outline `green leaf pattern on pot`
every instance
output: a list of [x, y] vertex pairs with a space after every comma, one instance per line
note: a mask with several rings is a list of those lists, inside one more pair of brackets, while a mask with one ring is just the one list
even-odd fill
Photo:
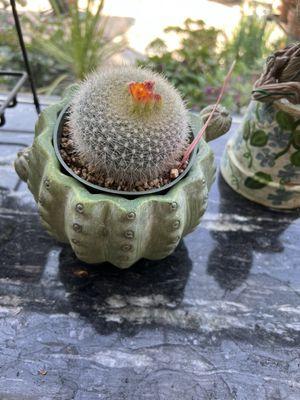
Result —
[[264, 124], [266, 123], [268, 125], [272, 123], [273, 121], [273, 116], [275, 111], [273, 106], [271, 105], [273, 104], [263, 103], [265, 104], [257, 103], [256, 102], [255, 115], [258, 124]]
[[268, 174], [265, 173], [261, 171], [259, 171], [252, 177], [250, 177], [246, 178], [245, 182], [245, 186], [251, 189], [257, 190], [255, 189], [261, 189], [265, 187], [268, 183], [272, 181], [272, 177]]
[[284, 111], [279, 110], [277, 104], [273, 105], [256, 102], [251, 102], [245, 115], [242, 124], [235, 137], [229, 141], [224, 157], [228, 162], [221, 164], [222, 173], [226, 181], [238, 192], [250, 199], [269, 206], [279, 208], [291, 208], [300, 207], [300, 120]]
[[267, 144], [268, 140], [268, 135], [262, 130], [258, 130], [252, 133], [250, 140], [250, 143], [252, 146], [261, 147], [265, 146]]
[[300, 130], [295, 130], [293, 134], [293, 145], [296, 149], [300, 149]]
[[279, 111], [276, 115], [276, 120], [278, 124], [282, 129], [289, 130], [293, 130], [294, 128], [294, 118], [290, 115], [283, 111]]
[[291, 155], [290, 160], [292, 164], [293, 165], [297, 167], [300, 167], [300, 150], [299, 150], [295, 152]]
[[248, 140], [250, 136], [251, 132], [251, 125], [249, 120], [246, 120], [244, 124], [243, 131], [243, 135], [242, 135], [245, 140]]

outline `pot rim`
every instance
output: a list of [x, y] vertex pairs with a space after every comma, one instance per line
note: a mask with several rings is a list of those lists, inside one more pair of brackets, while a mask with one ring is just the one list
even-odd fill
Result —
[[[71, 104], [67, 104], [60, 111], [54, 127], [53, 134], [53, 146], [57, 157], [61, 165], [68, 174], [87, 187], [101, 193], [102, 192], [109, 194], [117, 195], [125, 197], [133, 197], [149, 195], [156, 194], [167, 191], [174, 186], [186, 176], [195, 162], [197, 153], [198, 153], [199, 144], [195, 147], [190, 157], [188, 165], [186, 169], [175, 179], [167, 184], [162, 186], [158, 188], [142, 191], [128, 191], [112, 189], [106, 188], [89, 182], [77, 175], [73, 171], [66, 163], [63, 159], [60, 152], [60, 140], [65, 115]], [[195, 138], [195, 134], [191, 127], [192, 138]]]

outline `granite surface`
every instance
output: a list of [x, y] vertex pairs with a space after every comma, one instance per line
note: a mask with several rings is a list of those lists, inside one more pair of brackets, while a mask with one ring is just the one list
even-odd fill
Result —
[[[7, 123], [0, 132], [0, 400], [61, 400], [132, 399], [136, 400], [261, 399], [279, 400], [300, 398], [300, 212], [275, 212], [254, 204], [234, 193], [219, 176], [211, 191], [208, 209], [200, 226], [181, 243], [174, 254], [159, 262], [141, 261], [129, 270], [120, 270], [108, 264], [89, 266], [77, 260], [68, 246], [60, 244], [46, 234], [39, 223], [35, 204], [25, 185], [19, 182], [12, 166], [16, 153], [22, 146], [31, 143], [33, 125], [36, 117], [32, 105], [19, 105], [17, 109], [7, 110]], [[227, 137], [219, 139], [212, 144], [218, 164]]]

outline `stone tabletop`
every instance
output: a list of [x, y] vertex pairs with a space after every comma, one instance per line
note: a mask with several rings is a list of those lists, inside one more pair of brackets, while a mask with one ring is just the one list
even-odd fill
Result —
[[[108, 264], [89, 266], [77, 260], [69, 246], [56, 242], [41, 227], [34, 202], [25, 185], [19, 181], [11, 165], [18, 150], [32, 141], [32, 129], [36, 118], [32, 105], [20, 105], [15, 109], [7, 110], [7, 123], [0, 132], [0, 399], [5, 400], [105, 400], [183, 400], [214, 399], [221, 400], [300, 399], [300, 212], [283, 213], [269, 210], [248, 201], [232, 191], [218, 174], [210, 195], [208, 208], [198, 229], [184, 239], [174, 254], [161, 261], [141, 261], [128, 270], [120, 270]], [[212, 143], [218, 164], [228, 135]]]

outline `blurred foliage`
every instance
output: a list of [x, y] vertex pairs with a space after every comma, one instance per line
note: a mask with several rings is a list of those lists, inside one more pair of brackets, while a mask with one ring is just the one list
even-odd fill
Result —
[[[6, 9], [10, 7], [10, 1], [8, 0], [0, 0], [0, 6], [5, 9]], [[25, 0], [16, 0], [16, 4], [20, 4], [19, 5], [24, 7], [25, 5], [26, 7], [27, 1]]]
[[[123, 49], [126, 43], [122, 35], [115, 36], [107, 35], [105, 30], [108, 20], [102, 13], [104, 1], [88, 0], [84, 8], [80, 8], [77, 0], [50, 0], [51, 10], [44, 13], [28, 13], [20, 15], [21, 22], [27, 48], [30, 55], [30, 60], [37, 86], [42, 87], [47, 94], [53, 93], [59, 84], [60, 89], [73, 81], [83, 79], [85, 75], [98, 67], [116, 53]], [[9, 14], [2, 12], [0, 16], [0, 27], [1, 41], [5, 44], [0, 46], [0, 61], [2, 69], [8, 68], [23, 69], [22, 60], [12, 19]]]
[[205, 86], [214, 88], [215, 84], [216, 78], [219, 73], [220, 54], [218, 52], [218, 42], [220, 38], [224, 36], [222, 32], [214, 28], [207, 28], [204, 22], [200, 20], [187, 19], [184, 23], [183, 27], [169, 27], [165, 29], [166, 33], [174, 33], [180, 37], [180, 46], [176, 49], [172, 51], [168, 51], [165, 42], [159, 38], [151, 42], [147, 48], [148, 60], [137, 62], [141, 65], [149, 67], [165, 75], [183, 95], [187, 101], [189, 106], [202, 104], [204, 97], [203, 89]]
[[[171, 52], [164, 41], [159, 38], [150, 43], [147, 49], [147, 59], [138, 63], [163, 73], [179, 90], [190, 108], [198, 109], [213, 102], [218, 94], [227, 71], [233, 60], [237, 62], [230, 86], [227, 90], [223, 103], [237, 112], [248, 103], [253, 83], [261, 72], [265, 58], [277, 48], [282, 47], [284, 43], [272, 40], [274, 24], [259, 16], [255, 7], [245, 13], [242, 6], [241, 19], [229, 39], [221, 30], [206, 26], [202, 20], [187, 19], [182, 26], [172, 26], [165, 29], [166, 34], [175, 35], [179, 38], [179, 46]], [[50, 10], [42, 13], [19, 13], [23, 32], [37, 86], [45, 93], [60, 93], [64, 86], [78, 79], [82, 79], [87, 73], [96, 68], [125, 46], [125, 41], [122, 35], [110, 35], [106, 33], [107, 18], [102, 13], [104, 0], [86, 0], [85, 7], [80, 8], [77, 0], [49, 0]], [[8, 0], [0, 0], [0, 34], [1, 38], [0, 55], [1, 69], [24, 70], [23, 63], [12, 16], [10, 12]], [[18, 0], [19, 4], [25, 4], [27, 0]]]
[[115, 42], [116, 37], [105, 37], [105, 29], [108, 19], [102, 15], [104, 1], [88, 0], [84, 9], [80, 9], [77, 1], [72, 1], [72, 5], [65, 8], [64, 12], [61, 12], [60, 3], [56, 0], [51, 1], [55, 16], [45, 21], [40, 28], [41, 35], [37, 35], [33, 39], [33, 44], [45, 54], [49, 56], [69, 71], [75, 79], [83, 79], [87, 73], [91, 71], [100, 65], [124, 47], [125, 41], [121, 39], [117, 42]]
[[[29, 15], [20, 14], [19, 16], [30, 60], [30, 64], [37, 87], [43, 87], [51, 84], [55, 78], [66, 70], [54, 60], [49, 57], [45, 57], [41, 51], [36, 51], [31, 34], [27, 34], [33, 30], [32, 22]], [[0, 64], [2, 70], [24, 70], [24, 63], [19, 45], [13, 17], [10, 11], [5, 11], [3, 8], [0, 12], [0, 35], [1, 39], [0, 54]]]
[[239, 23], [234, 29], [232, 37], [226, 41], [224, 48], [224, 53], [227, 59], [230, 58], [237, 61], [237, 68], [241, 68], [241, 72], [243, 72], [251, 66], [251, 70], [261, 69], [267, 56], [277, 48], [285, 44], [285, 40], [280, 40], [272, 41], [271, 36], [276, 25], [267, 19], [269, 18], [259, 16], [255, 7], [253, 7], [250, 15], [246, 14], [242, 8], [241, 17]]
[[139, 65], [146, 66], [164, 74], [180, 91], [190, 108], [199, 109], [213, 102], [219, 94], [223, 81], [231, 63], [236, 59], [236, 66], [229, 86], [222, 102], [231, 109], [238, 112], [248, 104], [253, 84], [262, 71], [265, 58], [277, 48], [284, 45], [284, 41], [280, 43], [271, 41], [271, 35], [274, 29], [273, 23], [267, 21], [265, 17], [259, 17], [254, 7], [250, 16], [242, 12], [240, 21], [235, 29], [231, 38], [227, 38], [223, 32], [211, 27], [207, 27], [203, 21], [187, 19], [182, 27], [169, 27], [165, 29], [165, 33], [175, 33], [179, 38], [179, 46], [174, 50], [168, 51], [166, 44], [162, 39], [158, 38], [151, 42], [147, 48], [147, 60], [138, 61]]

